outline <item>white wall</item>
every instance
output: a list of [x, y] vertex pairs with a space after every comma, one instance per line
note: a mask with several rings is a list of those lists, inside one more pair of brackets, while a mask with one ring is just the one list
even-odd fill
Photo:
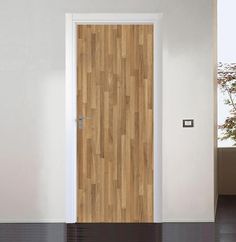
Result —
[[[164, 221], [213, 221], [214, 213], [213, 132], [213, 75], [212, 58], [213, 52], [211, 44], [213, 36], [212, 27], [212, 9], [211, 0], [122, 0], [118, 1], [104, 0], [73, 0], [69, 1], [41, 0], [1, 1], [0, 10], [0, 126], [0, 222], [49, 221], [65, 221], [65, 125], [64, 120], [65, 110], [64, 79], [65, 65], [65, 12], [164, 12], [163, 98], [163, 217]], [[181, 122], [183, 118], [194, 118], [197, 126], [193, 129], [182, 129]]]
[[[212, 62], [214, 53], [213, 46], [213, 14], [212, 1], [201, 0], [197, 1], [181, 0], [181, 5], [179, 0], [173, 0], [168, 5], [163, 2], [163, 11], [166, 13], [164, 21], [164, 27], [163, 86], [163, 175], [163, 221], [214, 221], [214, 147], [215, 143], [214, 134], [214, 128], [215, 116], [213, 107], [214, 103], [214, 81], [213, 79], [214, 71]], [[193, 118], [195, 121], [195, 128], [191, 129], [183, 129], [180, 122], [185, 118]]]

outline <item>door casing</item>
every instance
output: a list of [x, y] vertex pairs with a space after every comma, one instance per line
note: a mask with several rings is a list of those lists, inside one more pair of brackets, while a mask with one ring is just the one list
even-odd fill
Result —
[[66, 102], [65, 106], [66, 140], [66, 183], [65, 187], [66, 201], [66, 216], [65, 223], [75, 223], [77, 219], [77, 196], [76, 192], [77, 188], [77, 125], [76, 119], [77, 115], [77, 67], [76, 55], [77, 51], [77, 25], [80, 24], [132, 24], [153, 24], [154, 28], [154, 56], [153, 63], [154, 77], [153, 81], [154, 89], [153, 87], [154, 121], [153, 134], [154, 138], [153, 142], [154, 160], [154, 213], [154, 223], [162, 222], [162, 30], [162, 13], [154, 14], [121, 14], [117, 13], [111, 14], [66, 14], [66, 73], [65, 92]]

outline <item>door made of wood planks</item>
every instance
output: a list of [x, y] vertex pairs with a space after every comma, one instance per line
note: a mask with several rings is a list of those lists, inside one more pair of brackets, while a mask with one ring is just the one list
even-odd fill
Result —
[[153, 222], [153, 97], [153, 25], [146, 25], [78, 25], [77, 30], [77, 117], [78, 122], [77, 133], [77, 167], [78, 171], [77, 190], [77, 222], [122, 222], [126, 223], [145, 222]]

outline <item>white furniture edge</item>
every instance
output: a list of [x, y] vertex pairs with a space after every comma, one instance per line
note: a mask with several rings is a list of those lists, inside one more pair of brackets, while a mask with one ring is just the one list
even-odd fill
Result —
[[77, 185], [77, 168], [76, 164], [77, 142], [76, 137], [77, 133], [76, 124], [76, 70], [76, 26], [79, 24], [154, 24], [154, 107], [154, 159], [154, 222], [162, 222], [162, 32], [162, 13], [136, 13], [138, 14], [130, 13], [121, 14], [117, 13], [94, 13], [96, 14], [88, 13], [78, 14], [68, 13], [66, 16], [66, 81], [65, 85], [66, 93], [66, 104], [65, 108], [66, 118], [66, 223], [75, 223], [77, 220], [77, 197], [76, 193]]

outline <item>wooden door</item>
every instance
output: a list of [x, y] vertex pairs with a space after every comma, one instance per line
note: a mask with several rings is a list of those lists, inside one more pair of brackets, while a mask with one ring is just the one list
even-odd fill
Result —
[[77, 208], [78, 222], [153, 222], [153, 25], [79, 25], [77, 43], [77, 81], [78, 95], [77, 99], [78, 127], [78, 179]]

